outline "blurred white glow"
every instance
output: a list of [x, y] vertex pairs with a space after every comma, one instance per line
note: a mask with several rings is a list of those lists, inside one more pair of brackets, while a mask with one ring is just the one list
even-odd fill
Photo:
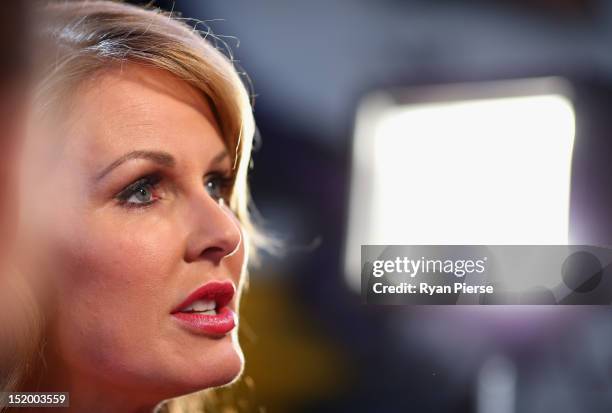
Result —
[[346, 254], [346, 270], [349, 283], [358, 291], [360, 287], [360, 245], [365, 244], [567, 244], [568, 235], [569, 197], [575, 123], [573, 107], [568, 99], [561, 95], [545, 94], [415, 105], [394, 105], [383, 97], [371, 98], [362, 106], [358, 114], [354, 146], [351, 196]]

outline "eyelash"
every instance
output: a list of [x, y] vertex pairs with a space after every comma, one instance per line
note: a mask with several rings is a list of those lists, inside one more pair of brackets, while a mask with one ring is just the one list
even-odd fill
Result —
[[233, 177], [228, 172], [216, 171], [218, 172], [213, 172], [208, 175], [205, 180], [204, 185], [206, 189], [208, 184], [214, 181], [218, 182], [220, 192], [220, 196], [216, 197], [210, 194], [216, 201], [222, 200], [227, 203], [228, 202], [229, 194], [234, 182]]
[[140, 208], [149, 206], [157, 200], [153, 200], [149, 202], [138, 203], [128, 202], [128, 200], [140, 190], [147, 188], [154, 192], [161, 180], [161, 176], [154, 174], [140, 178], [126, 187], [118, 193], [116, 197], [121, 205], [127, 208]]
[[[157, 174], [153, 174], [142, 177], [130, 184], [118, 193], [115, 198], [118, 200], [120, 205], [126, 208], [143, 208], [148, 207], [159, 200], [159, 197], [148, 202], [137, 203], [133, 202], [128, 202], [129, 199], [143, 189], [149, 189], [153, 195], [162, 180], [161, 176]], [[204, 183], [204, 187], [208, 192], [208, 185], [212, 182], [217, 182], [220, 194], [216, 196], [210, 193], [208, 194], [218, 202], [222, 200], [227, 203], [230, 191], [233, 185], [233, 178], [229, 173], [220, 171], [208, 174], [205, 178]]]

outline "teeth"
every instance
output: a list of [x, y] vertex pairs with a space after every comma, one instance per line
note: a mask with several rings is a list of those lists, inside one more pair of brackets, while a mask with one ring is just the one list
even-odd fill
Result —
[[206, 311], [200, 312], [200, 314], [209, 315], [215, 315], [217, 314], [215, 310], [210, 310]]
[[183, 311], [201, 312], [207, 314], [211, 312], [215, 315], [216, 304], [214, 300], [199, 299], [191, 303], [190, 305], [183, 309]]

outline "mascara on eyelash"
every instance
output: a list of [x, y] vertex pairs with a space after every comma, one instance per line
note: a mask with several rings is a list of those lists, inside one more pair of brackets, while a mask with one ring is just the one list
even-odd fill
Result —
[[124, 203], [139, 189], [146, 185], [154, 186], [162, 179], [158, 176], [152, 175], [141, 178], [130, 184], [118, 193], [115, 197], [123, 203]]
[[211, 183], [216, 181], [219, 186], [219, 191], [222, 193], [217, 197], [223, 200], [223, 197], [227, 196], [231, 190], [232, 186], [234, 182], [234, 177], [230, 174], [218, 172], [219, 173], [213, 173], [208, 175], [208, 178], [205, 182], [205, 186]]

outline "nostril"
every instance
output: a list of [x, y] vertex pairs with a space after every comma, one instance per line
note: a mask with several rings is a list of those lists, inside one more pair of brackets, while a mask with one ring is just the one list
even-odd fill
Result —
[[201, 254], [202, 258], [216, 262], [221, 261], [224, 257], [228, 255], [230, 251], [218, 246], [212, 246], [203, 250]]

